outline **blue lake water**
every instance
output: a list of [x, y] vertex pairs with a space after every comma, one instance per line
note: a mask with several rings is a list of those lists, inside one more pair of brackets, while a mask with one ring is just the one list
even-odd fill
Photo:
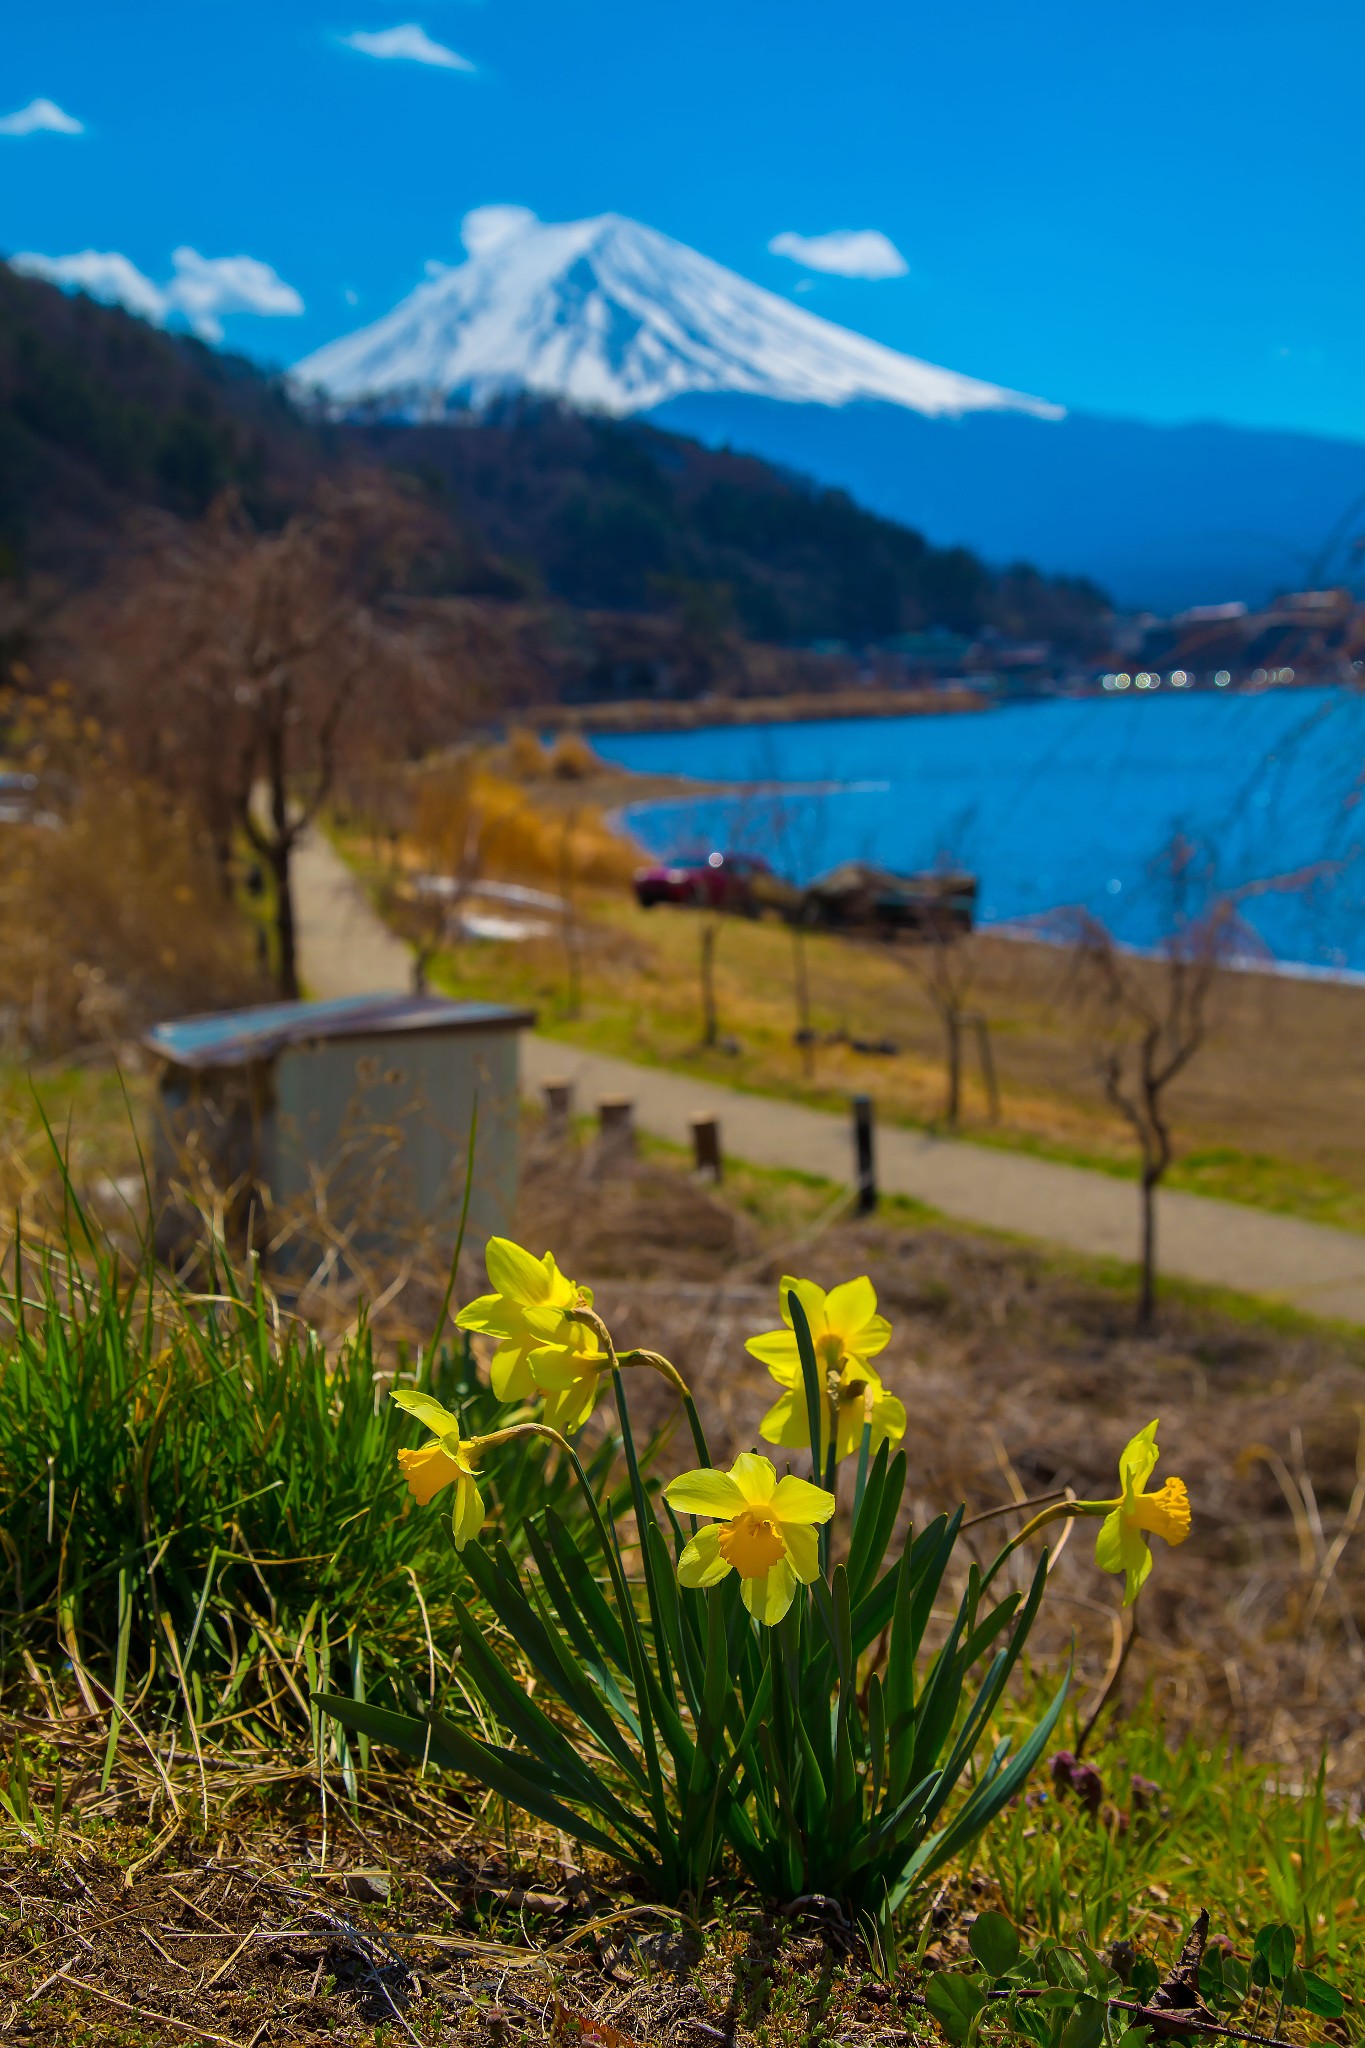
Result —
[[1206, 848], [1219, 890], [1236, 891], [1245, 950], [1308, 969], [1365, 971], [1365, 694], [1327, 688], [1228, 697], [1204, 694], [1052, 701], [965, 715], [832, 721], [601, 737], [599, 753], [631, 769], [747, 786], [737, 794], [631, 806], [628, 822], [639, 841], [659, 855], [723, 846], [761, 853], [799, 880], [852, 857], [908, 871], [948, 860], [978, 874], [982, 922], [1015, 922], [1079, 904], [1102, 917], [1120, 939], [1141, 946], [1157, 943], [1171, 924], [1171, 894], [1159, 858], [1177, 832]]

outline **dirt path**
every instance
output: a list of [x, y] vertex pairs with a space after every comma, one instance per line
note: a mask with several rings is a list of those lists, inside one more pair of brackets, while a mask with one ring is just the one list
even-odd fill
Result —
[[[878, 1178], [885, 1192], [914, 1197], [957, 1220], [1044, 1241], [1085, 1255], [1135, 1261], [1138, 1241], [1138, 1199], [1135, 1184], [1093, 1171], [889, 1125], [878, 1132]], [[724, 1150], [755, 1165], [797, 1170], [839, 1183], [852, 1177], [852, 1146], [847, 1120], [832, 1114], [601, 1055], [528, 1033], [522, 1047], [524, 1092], [535, 1096], [549, 1077], [572, 1080], [579, 1109], [590, 1109], [604, 1095], [630, 1095], [642, 1130], [680, 1144], [689, 1143], [688, 1118], [705, 1110], [720, 1116]], [[1365, 1324], [1365, 1236], [1233, 1204], [1171, 1191], [1158, 1199], [1161, 1270], [1184, 1279], [1275, 1299], [1307, 1313]], [[302, 976], [311, 995], [330, 996], [409, 987], [409, 953], [371, 909], [343, 861], [323, 839], [310, 835], [297, 857], [296, 878]]]

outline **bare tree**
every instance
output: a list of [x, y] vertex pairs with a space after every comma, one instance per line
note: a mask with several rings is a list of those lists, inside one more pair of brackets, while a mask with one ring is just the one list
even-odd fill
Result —
[[577, 897], [577, 867], [574, 834], [579, 822], [579, 810], [575, 805], [567, 811], [563, 822], [560, 846], [559, 876], [561, 905], [561, 931], [565, 953], [567, 977], [566, 996], [566, 1015], [575, 1020], [582, 1014], [582, 928]]
[[483, 868], [484, 814], [474, 792], [473, 763], [465, 758], [421, 778], [413, 800], [410, 845], [420, 871], [393, 884], [393, 905], [413, 945], [413, 989], [416, 994], [427, 994], [432, 961], [459, 931], [461, 907], [478, 883]]
[[944, 1122], [955, 1129], [961, 1118], [963, 1045], [965, 1030], [973, 1014], [968, 1006], [978, 967], [976, 950], [969, 936], [956, 932], [939, 919], [930, 916], [921, 939], [907, 955], [938, 1018], [944, 1037], [945, 1075]]
[[1194, 842], [1177, 835], [1153, 868], [1171, 900], [1167, 932], [1154, 959], [1122, 947], [1101, 920], [1083, 910], [1069, 915], [1073, 974], [1080, 1017], [1104, 1095], [1132, 1129], [1139, 1149], [1141, 1221], [1138, 1327], [1149, 1330], [1155, 1315], [1157, 1251], [1156, 1196], [1173, 1157], [1169, 1091], [1205, 1043], [1217, 973], [1233, 949], [1238, 923], [1232, 897], [1212, 892], [1212, 864]]
[[299, 841], [330, 798], [344, 745], [377, 736], [382, 720], [401, 727], [400, 700], [422, 667], [414, 639], [381, 610], [385, 595], [402, 581], [421, 545], [423, 519], [412, 499], [384, 480], [362, 478], [341, 486], [326, 485], [276, 533], [255, 530], [232, 493], [219, 500], [198, 528], [162, 531], [127, 570], [115, 598], [104, 597], [105, 713], [140, 771], [151, 774], [198, 810], [211, 834], [224, 878], [230, 877], [234, 839], [241, 833], [271, 876], [277, 987], [286, 998], [300, 993], [291, 864]]

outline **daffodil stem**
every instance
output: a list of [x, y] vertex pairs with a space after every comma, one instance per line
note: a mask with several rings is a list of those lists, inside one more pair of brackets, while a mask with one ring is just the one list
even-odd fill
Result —
[[616, 1355], [616, 1365], [621, 1368], [640, 1366], [656, 1370], [681, 1397], [697, 1453], [703, 1466], [711, 1468], [712, 1461], [699, 1415], [689, 1388], [669, 1361], [660, 1354], [647, 1350], [633, 1349]]
[[983, 1588], [989, 1585], [1011, 1554], [1029, 1538], [1056, 1521], [1108, 1513], [1115, 1504], [1111, 1502], [1105, 1503], [1084, 1502], [1068, 1497], [1053, 1502], [1036, 1515], [1005, 1544], [986, 1573], [982, 1582]]
[[962, 1525], [964, 1531], [987, 1521], [1009, 1514], [1065, 1500], [1069, 1497], [1067, 1489], [1058, 1489], [1041, 1495], [1005, 1503], [967, 1518]]

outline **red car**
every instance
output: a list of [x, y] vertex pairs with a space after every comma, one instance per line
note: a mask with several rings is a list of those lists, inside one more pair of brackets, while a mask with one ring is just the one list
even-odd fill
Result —
[[760, 857], [712, 852], [708, 855], [684, 858], [676, 862], [641, 868], [635, 872], [634, 886], [638, 901], [645, 909], [660, 903], [675, 903], [757, 917], [766, 906], [781, 907], [784, 886]]

